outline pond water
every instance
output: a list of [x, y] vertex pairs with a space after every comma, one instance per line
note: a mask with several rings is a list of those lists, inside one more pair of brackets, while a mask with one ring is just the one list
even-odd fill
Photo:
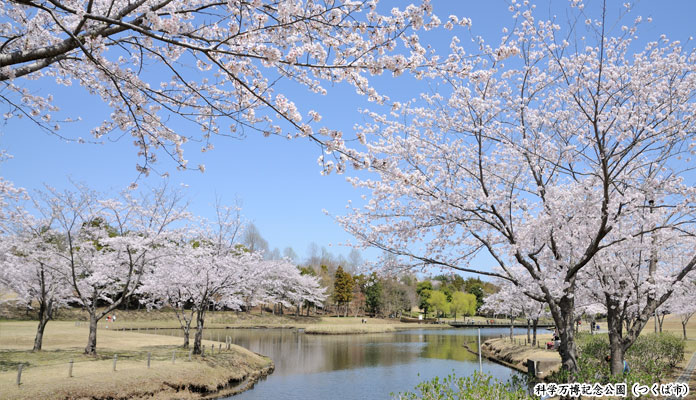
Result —
[[[477, 329], [458, 328], [443, 330], [430, 330], [418, 329], [389, 333], [349, 335], [307, 335], [297, 329], [249, 329], [207, 330], [206, 338], [216, 340], [218, 333], [224, 343], [224, 336], [231, 336], [233, 343], [272, 358], [275, 364], [275, 371], [268, 378], [257, 383], [253, 389], [235, 396], [234, 400], [278, 399], [389, 399], [390, 394], [413, 390], [416, 384], [437, 376], [443, 377], [454, 372], [458, 376], [467, 376], [479, 369], [478, 357], [465, 349], [464, 344], [475, 350], [477, 345]], [[501, 380], [506, 380], [517, 373], [508, 368], [488, 361], [483, 358], [483, 371]], [[481, 330], [481, 341], [509, 333], [509, 328], [485, 328]], [[527, 330], [517, 328], [514, 333], [521, 334]]]

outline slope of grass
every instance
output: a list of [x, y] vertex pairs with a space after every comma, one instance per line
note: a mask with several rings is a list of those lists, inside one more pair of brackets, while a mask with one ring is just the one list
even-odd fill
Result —
[[[97, 357], [90, 357], [82, 354], [83, 347], [86, 343], [88, 330], [85, 326], [76, 326], [74, 322], [52, 321], [47, 325], [43, 352], [31, 352], [35, 322], [0, 322], [0, 384], [3, 399], [76, 398], [170, 398], [175, 392], [177, 398], [200, 398], [207, 395], [226, 393], [233, 385], [272, 369], [272, 361], [235, 345], [228, 351], [217, 352], [219, 343], [204, 341], [208, 354], [204, 357], [195, 356], [188, 362], [188, 351], [180, 348], [181, 338], [99, 329], [97, 340], [99, 353]], [[23, 364], [21, 386], [16, 385], [18, 365]], [[68, 377], [70, 360], [74, 360], [72, 372], [73, 377]], [[147, 367], [147, 354], [151, 353], [151, 367]], [[215, 344], [216, 351], [210, 355], [210, 344]], [[114, 354], [118, 357], [115, 372], [113, 368]], [[172, 352], [176, 358], [172, 364]]]

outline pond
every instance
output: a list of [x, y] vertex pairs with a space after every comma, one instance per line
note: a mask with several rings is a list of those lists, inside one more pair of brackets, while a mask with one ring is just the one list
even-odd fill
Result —
[[[477, 329], [459, 328], [442, 330], [417, 329], [397, 332], [355, 335], [305, 335], [302, 330], [290, 329], [246, 329], [208, 330], [207, 338], [216, 339], [218, 333], [222, 337], [231, 336], [233, 343], [272, 358], [275, 365], [275, 372], [266, 379], [257, 383], [253, 389], [235, 396], [234, 400], [271, 399], [388, 399], [391, 394], [412, 390], [418, 383], [436, 376], [443, 377], [454, 372], [459, 376], [467, 376], [479, 369], [478, 356], [467, 351], [464, 344], [475, 350], [477, 345]], [[501, 380], [507, 380], [516, 372], [504, 366], [488, 361], [483, 358], [483, 371]], [[483, 328], [481, 332], [481, 340], [509, 334], [509, 328]], [[515, 334], [523, 334], [527, 330], [515, 328]]]
[[[478, 357], [465, 349], [464, 344], [476, 351], [477, 329], [458, 328], [443, 330], [418, 329], [389, 333], [345, 335], [308, 335], [297, 329], [249, 329], [207, 330], [206, 338], [216, 339], [218, 334], [222, 337], [231, 336], [233, 343], [272, 358], [275, 364], [275, 372], [266, 379], [257, 383], [253, 389], [235, 396], [234, 400], [271, 399], [388, 399], [390, 394], [412, 390], [420, 382], [439, 376], [443, 377], [454, 372], [458, 376], [467, 376], [479, 369]], [[501, 380], [506, 380], [517, 373], [508, 368], [488, 361], [484, 358], [482, 362], [482, 370]], [[481, 341], [509, 333], [509, 328], [485, 328], [481, 330]], [[514, 334], [522, 334], [527, 330], [517, 328]]]

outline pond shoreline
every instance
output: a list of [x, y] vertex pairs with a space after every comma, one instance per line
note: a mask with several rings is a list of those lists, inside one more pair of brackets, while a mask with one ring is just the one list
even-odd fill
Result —
[[[524, 373], [528, 373], [527, 364], [527, 359], [543, 360], [546, 367], [543, 373], [538, 377], [542, 379], [561, 367], [561, 359], [559, 354], [555, 351], [550, 351], [534, 347], [519, 345], [504, 338], [500, 339], [489, 339], [482, 343], [481, 348], [481, 352], [482, 356], [492, 361]], [[542, 342], [546, 339], [541, 335], [537, 339]]]
[[222, 388], [213, 392], [209, 392], [199, 399], [220, 399], [229, 397], [253, 389], [254, 385], [261, 380], [272, 374], [275, 368], [275, 367], [271, 360], [271, 365], [265, 367], [260, 370], [251, 373], [244, 378], [241, 382], [237, 380], [231, 380]]

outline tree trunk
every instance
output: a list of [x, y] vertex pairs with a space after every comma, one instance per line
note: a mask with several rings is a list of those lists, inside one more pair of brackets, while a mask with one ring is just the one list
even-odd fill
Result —
[[184, 340], [183, 345], [182, 347], [186, 349], [190, 348], [189, 347], [190, 331], [190, 322], [188, 325], [184, 326], [182, 326], [183, 334], [183, 338]]
[[622, 344], [619, 337], [615, 335], [610, 335], [610, 354], [611, 358], [610, 363], [610, 370], [612, 376], [620, 376], [623, 372], [623, 367], [624, 353]]
[[527, 343], [531, 343], [530, 332], [530, 320], [531, 319], [527, 318]]
[[42, 342], [44, 330], [47, 323], [51, 319], [52, 304], [54, 303], [50, 299], [47, 304], [44, 300], [40, 301], [39, 316], [39, 322], [32, 351], [40, 351], [42, 348]]
[[193, 354], [202, 354], [202, 344], [204, 324], [205, 314], [205, 307], [201, 307], [201, 309], [196, 312], [196, 318], [197, 324], [196, 331], [194, 339], [194, 345]]
[[685, 321], [682, 320], [681, 322], [683, 330], [683, 338], [686, 342], [687, 339], [686, 326], [689, 320]]
[[610, 363], [611, 376], [619, 376], [623, 371], [623, 359], [624, 355], [622, 339], [623, 333], [622, 335], [623, 322], [621, 318], [619, 308], [615, 301], [608, 300], [607, 315], [607, 320], [609, 335], [610, 354], [611, 358]]
[[538, 318], [537, 318], [533, 320], [533, 329], [532, 346], [536, 346], [537, 344], [537, 334]]
[[91, 355], [96, 356], [97, 331], [97, 326], [98, 320], [96, 314], [96, 310], [92, 310], [90, 313], [88, 342], [84, 352], [87, 355]]
[[562, 369], [568, 372], [569, 383], [574, 380], [573, 375], [578, 371], [577, 354], [577, 348], [575, 343], [573, 326], [574, 322], [574, 304], [573, 291], [562, 297], [559, 301], [550, 302], [549, 305], [561, 342], [558, 350], [561, 357]]
[[659, 333], [662, 333], [663, 331], [663, 325], [664, 319], [666, 315], [667, 314], [663, 314], [662, 317], [660, 317], [658, 316], [659, 329]]
[[514, 317], [510, 317], [510, 336], [511, 342], [513, 339], [513, 335], [514, 321]]
[[41, 351], [42, 347], [42, 340], [45, 327], [49, 319], [46, 317], [42, 316], [41, 315], [40, 318], [34, 343], [32, 351]]

